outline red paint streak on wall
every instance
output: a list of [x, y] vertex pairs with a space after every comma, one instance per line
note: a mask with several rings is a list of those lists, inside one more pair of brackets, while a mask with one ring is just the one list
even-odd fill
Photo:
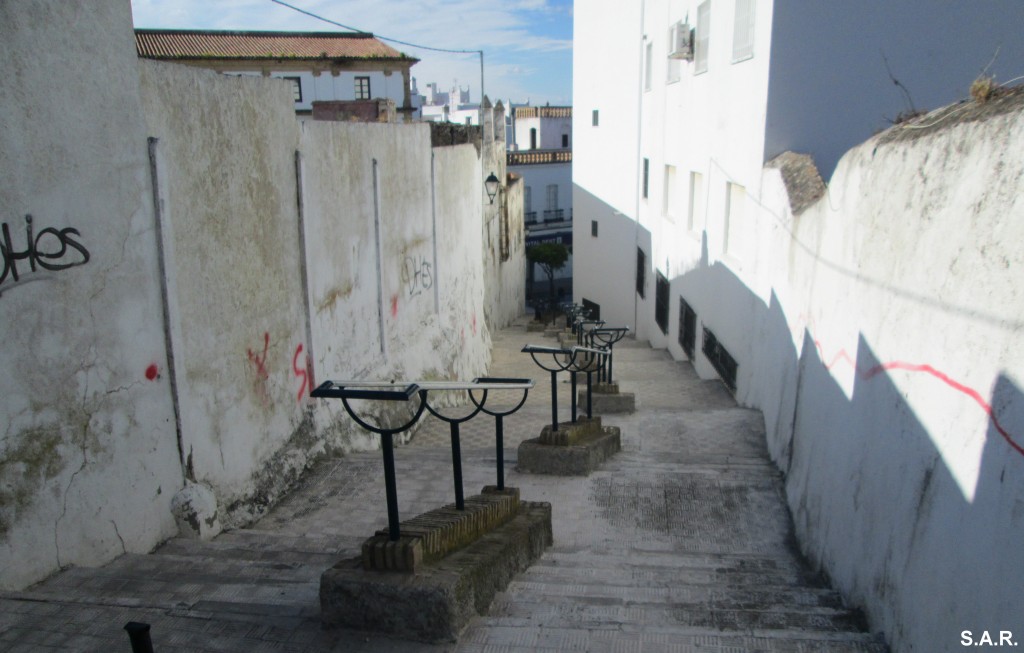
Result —
[[151, 381], [156, 380], [159, 376], [159, 370], [158, 366], [154, 363], [149, 365], [146, 369], [145, 374], [146, 379]]
[[312, 367], [312, 362], [308, 356], [306, 357], [305, 368], [299, 367], [299, 359], [304, 349], [304, 345], [300, 343], [295, 350], [292, 363], [293, 371], [296, 377], [301, 379], [300, 387], [297, 396], [297, 400], [300, 404], [307, 395], [307, 391], [311, 390], [313, 382]]
[[[917, 364], [900, 361], [892, 361], [880, 364], [864, 369], [857, 365], [844, 348], [834, 356], [830, 363], [826, 365], [826, 369], [830, 370], [841, 360], [849, 364], [863, 380], [869, 380], [883, 372], [891, 370], [901, 370], [910, 372], [927, 374], [937, 379], [953, 389], [971, 398], [988, 416], [994, 427], [1012, 449], [1024, 456], [1024, 447], [1016, 441], [1013, 435], [1006, 430], [1000, 422], [992, 407], [978, 391], [952, 378], [948, 375], [928, 364]], [[814, 340], [815, 344], [819, 351], [820, 358], [824, 360], [823, 349], [820, 341]]]
[[255, 354], [252, 349], [247, 349], [247, 355], [250, 362], [255, 366], [258, 377], [265, 379], [270, 377], [266, 368], [266, 362], [269, 346], [269, 332], [264, 332], [264, 347], [262, 357]]
[[474, 313], [472, 317], [472, 332], [474, 336], [476, 335], [477, 331], [477, 317], [475, 313]]
[[391, 314], [392, 318], [396, 318], [398, 313], [398, 306], [399, 300], [398, 295], [393, 295], [391, 299]]

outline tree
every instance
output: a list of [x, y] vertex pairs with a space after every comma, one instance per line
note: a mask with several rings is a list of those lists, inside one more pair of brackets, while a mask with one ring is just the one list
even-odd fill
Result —
[[549, 242], [531, 246], [526, 249], [526, 258], [532, 264], [538, 264], [544, 272], [549, 281], [549, 296], [550, 306], [553, 310], [555, 303], [555, 287], [554, 278], [555, 272], [563, 267], [568, 259], [570, 252], [566, 246], [560, 243]]

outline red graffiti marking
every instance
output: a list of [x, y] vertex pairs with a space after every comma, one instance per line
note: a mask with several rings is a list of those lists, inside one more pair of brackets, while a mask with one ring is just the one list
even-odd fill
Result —
[[254, 366], [256, 374], [254, 381], [254, 390], [263, 405], [267, 406], [271, 403], [269, 392], [267, 388], [267, 382], [269, 375], [266, 364], [269, 346], [269, 333], [264, 332], [264, 346], [262, 355], [257, 355], [252, 349], [247, 349], [247, 356], [250, 362]]
[[[917, 373], [924, 373], [937, 379], [956, 391], [968, 396], [986, 413], [997, 432], [1001, 435], [1008, 445], [1018, 453], [1024, 456], [1024, 446], [1017, 442], [1014, 436], [1006, 430], [1000, 422], [993, 408], [978, 391], [952, 378], [948, 375], [928, 364], [917, 364], [900, 361], [892, 361], [876, 365], [866, 369], [859, 367], [844, 348], [836, 354], [825, 368], [830, 370], [841, 360], [850, 365], [862, 379], [868, 380], [885, 371], [894, 370], [900, 370]], [[820, 358], [824, 360], [823, 348], [819, 340], [813, 341], [819, 352]]]
[[398, 295], [393, 295], [391, 299], [391, 314], [392, 318], [397, 317], [398, 311], [399, 298]]
[[247, 355], [250, 362], [255, 366], [258, 377], [265, 379], [269, 377], [266, 367], [266, 363], [269, 344], [269, 333], [265, 332], [264, 337], [264, 347], [262, 357], [255, 354], [252, 349], [247, 349]]
[[472, 317], [472, 332], [474, 336], [476, 335], [477, 331], [477, 318], [475, 312]]
[[297, 347], [294, 354], [292, 363], [293, 371], [296, 377], [301, 379], [300, 386], [297, 397], [297, 401], [301, 403], [313, 386], [313, 380], [312, 361], [310, 356], [306, 355], [305, 370], [299, 366], [299, 358], [304, 350], [304, 345], [300, 343]]
[[156, 380], [159, 376], [159, 370], [158, 366], [154, 363], [149, 365], [146, 369], [145, 374], [146, 379], [151, 381]]

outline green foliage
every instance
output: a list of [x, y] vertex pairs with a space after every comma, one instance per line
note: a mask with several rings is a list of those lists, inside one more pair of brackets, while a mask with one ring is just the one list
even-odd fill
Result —
[[558, 243], [541, 243], [527, 248], [526, 253], [526, 257], [529, 262], [540, 264], [549, 277], [553, 276], [554, 271], [561, 269], [565, 264], [569, 256], [569, 250], [565, 245]]

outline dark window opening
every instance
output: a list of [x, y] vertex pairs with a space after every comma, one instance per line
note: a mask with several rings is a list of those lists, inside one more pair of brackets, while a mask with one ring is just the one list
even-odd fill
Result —
[[530, 143], [529, 148], [532, 150], [537, 148], [537, 128], [530, 128]]
[[357, 76], [355, 79], [355, 100], [367, 100], [371, 98], [370, 85], [370, 78], [367, 76]]
[[658, 270], [656, 280], [655, 320], [662, 332], [667, 335], [669, 328], [669, 282], [665, 276]]
[[645, 296], [646, 274], [646, 255], [642, 249], [638, 248], [637, 250], [636, 271], [636, 291], [643, 299]]
[[592, 126], [598, 126], [599, 124], [599, 110], [593, 110], [592, 113]]
[[736, 376], [738, 365], [736, 361], [725, 349], [710, 330], [703, 328], [703, 342], [702, 351], [728, 388], [735, 394], [736, 388]]
[[691, 361], [695, 358], [696, 320], [696, 313], [684, 299], [680, 297], [679, 343], [683, 350]]
[[643, 162], [642, 185], [642, 196], [645, 200], [648, 198], [649, 178], [649, 159], [644, 157]]
[[588, 319], [595, 320], [600, 320], [600, 305], [592, 301], [582, 297], [582, 304]]
[[568, 148], [569, 146], [569, 138], [568, 134], [562, 134], [562, 148]]
[[294, 102], [298, 103], [302, 102], [302, 96], [301, 81], [300, 77], [295, 77], [290, 76], [286, 77], [282, 78], [289, 81], [292, 83], [293, 97]]
[[592, 237], [597, 237], [598, 235], [598, 223], [596, 220], [592, 220], [591, 223], [591, 233]]

